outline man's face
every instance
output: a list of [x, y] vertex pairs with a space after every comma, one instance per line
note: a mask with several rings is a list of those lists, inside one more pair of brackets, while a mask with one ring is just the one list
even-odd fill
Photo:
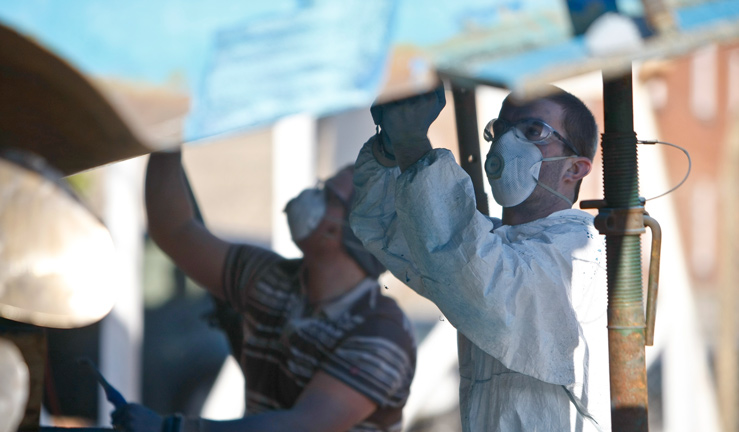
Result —
[[[564, 116], [564, 111], [560, 105], [549, 100], [543, 99], [539, 99], [528, 104], [522, 105], [516, 105], [512, 102], [506, 102], [501, 109], [498, 117], [510, 122], [514, 122], [526, 119], [536, 119], [541, 120], [549, 125], [562, 135], [566, 137], [562, 121]], [[562, 155], [565, 147], [563, 143], [553, 135], [548, 138], [545, 145], [537, 145], [544, 158]]]
[[345, 211], [343, 205], [331, 192], [327, 193], [326, 210], [325, 214], [318, 225], [309, 236], [297, 242], [297, 246], [301, 249], [306, 257], [317, 257], [335, 249], [340, 248], [341, 240], [341, 229]]
[[341, 244], [342, 230], [346, 215], [346, 201], [348, 201], [353, 191], [352, 170], [342, 170], [333, 177], [327, 180], [324, 185], [326, 204], [326, 211], [324, 216], [318, 226], [309, 236], [298, 243], [299, 248], [307, 255], [312, 254], [323, 254], [330, 251], [338, 250], [342, 248]]
[[[524, 104], [518, 104], [508, 99], [499, 112], [499, 117], [509, 122], [515, 122], [526, 119], [537, 119], [545, 122], [566, 138], [563, 125], [564, 111], [560, 104], [544, 99], [540, 99]], [[539, 181], [562, 193], [562, 178], [567, 166], [567, 159], [558, 161], [543, 162], [539, 174]], [[565, 144], [552, 134], [543, 144], [537, 144], [537, 148], [541, 151], [543, 158], [555, 157], [565, 155]], [[541, 203], [552, 200], [559, 200], [556, 196], [538, 186], [524, 202], [529, 204], [534, 203]]]

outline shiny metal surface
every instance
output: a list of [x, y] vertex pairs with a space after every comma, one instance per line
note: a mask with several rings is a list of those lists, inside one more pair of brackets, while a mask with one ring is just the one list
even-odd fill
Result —
[[84, 326], [99, 320], [111, 310], [114, 302], [112, 285], [114, 258], [114, 248], [108, 230], [62, 182], [59, 175], [40, 160], [27, 153], [4, 153], [0, 159], [0, 317], [45, 327], [68, 328]]
[[27, 366], [19, 349], [11, 342], [0, 337], [0, 432], [15, 432], [23, 417], [25, 410], [29, 392], [29, 371]]

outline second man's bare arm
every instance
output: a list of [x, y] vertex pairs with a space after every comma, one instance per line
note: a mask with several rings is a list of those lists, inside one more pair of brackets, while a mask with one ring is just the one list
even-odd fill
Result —
[[145, 197], [149, 234], [155, 242], [175, 263], [182, 271], [217, 297], [223, 299], [222, 273], [230, 243], [222, 240], [210, 233], [201, 222], [196, 219], [181, 161], [181, 152], [174, 153], [154, 153], [150, 156], [146, 174]]

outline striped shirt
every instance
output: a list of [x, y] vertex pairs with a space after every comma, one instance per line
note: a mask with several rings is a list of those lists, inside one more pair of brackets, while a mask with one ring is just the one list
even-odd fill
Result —
[[240, 362], [246, 381], [247, 416], [267, 411], [291, 408], [316, 371], [322, 370], [378, 404], [376, 411], [349, 431], [400, 431], [402, 411], [407, 399], [415, 368], [415, 343], [409, 322], [394, 300], [383, 295], [376, 280], [366, 279], [349, 292], [313, 310], [309, 307], [299, 279], [302, 260], [287, 260], [270, 251], [246, 245], [238, 245], [231, 248], [224, 271], [224, 288], [227, 301], [243, 316], [243, 341]]

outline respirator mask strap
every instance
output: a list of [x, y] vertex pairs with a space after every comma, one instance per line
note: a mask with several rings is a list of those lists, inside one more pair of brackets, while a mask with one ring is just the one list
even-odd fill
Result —
[[[549, 192], [565, 201], [571, 206], [574, 204], [573, 201], [544, 183], [540, 182], [538, 178], [535, 178], [537, 185], [538, 185]], [[580, 157], [575, 155], [569, 156], [561, 156], [545, 158], [542, 159], [542, 162], [556, 161]]]
[[536, 180], [538, 186], [539, 186], [546, 190], [565, 201], [566, 202], [571, 206], [575, 203], [562, 194], [556, 191], [552, 188], [546, 185], [538, 180]]

